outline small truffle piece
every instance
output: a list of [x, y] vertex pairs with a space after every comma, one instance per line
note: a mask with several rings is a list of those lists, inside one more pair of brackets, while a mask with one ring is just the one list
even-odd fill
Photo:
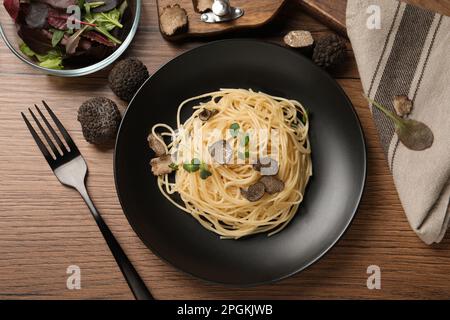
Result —
[[296, 30], [289, 32], [284, 38], [284, 43], [288, 46], [292, 48], [299, 49], [305, 52], [309, 52], [313, 49], [314, 41], [313, 37], [309, 31], [297, 30]]
[[128, 102], [132, 99], [134, 95], [141, 86], [149, 77], [149, 73], [145, 65], [141, 61], [136, 58], [129, 58], [122, 60], [116, 64], [109, 74], [108, 79], [109, 85], [112, 90], [118, 97], [127, 102]]
[[213, 4], [213, 0], [194, 0], [195, 4], [196, 11], [200, 13], [203, 13], [207, 11], [211, 10]]
[[107, 98], [101, 97], [96, 97], [86, 101], [79, 107], [77, 120], [81, 123], [83, 135], [89, 143], [100, 145], [108, 144], [114, 141], [116, 136], [121, 119], [121, 114], [115, 102]]
[[163, 155], [163, 156], [151, 159], [150, 164], [152, 168], [152, 172], [155, 176], [159, 176], [172, 173], [173, 169], [172, 163], [173, 163], [172, 159], [170, 155]]
[[263, 183], [259, 182], [257, 182], [249, 187], [248, 190], [241, 189], [241, 192], [242, 196], [251, 202], [255, 202], [262, 198], [264, 195], [265, 191], [265, 187]]
[[413, 105], [412, 101], [405, 95], [398, 95], [394, 97], [393, 105], [394, 103], [394, 108], [397, 114], [401, 117], [409, 115], [412, 109]]
[[346, 56], [346, 42], [340, 37], [334, 34], [327, 36], [323, 37], [318, 40], [314, 49], [313, 55], [312, 59], [314, 63], [320, 67], [324, 68], [328, 68], [338, 64], [344, 60]]
[[258, 159], [257, 163], [253, 165], [254, 170], [262, 172], [261, 173], [261, 175], [266, 176], [272, 176], [277, 174], [279, 170], [279, 166], [278, 161], [269, 157], [264, 157], [260, 159]]
[[273, 194], [283, 191], [285, 186], [284, 182], [274, 176], [264, 176], [258, 181], [260, 182], [264, 185], [265, 189], [266, 192], [272, 195]]
[[159, 157], [166, 154], [166, 148], [162, 141], [162, 139], [161, 135], [157, 134], [158, 135], [151, 134], [148, 136], [148, 140], [149, 146], [155, 153], [156, 157]]
[[211, 111], [207, 109], [203, 109], [202, 112], [199, 113], [199, 119], [203, 121], [207, 121], [212, 116], [212, 112]]
[[181, 32], [187, 28], [188, 24], [188, 18], [186, 10], [177, 4], [165, 7], [162, 11], [160, 18], [160, 25], [162, 33], [167, 36], [172, 36], [176, 34]]
[[210, 154], [214, 160], [220, 164], [227, 164], [231, 162], [233, 154], [233, 151], [231, 145], [225, 140], [220, 140], [212, 144], [208, 149]]

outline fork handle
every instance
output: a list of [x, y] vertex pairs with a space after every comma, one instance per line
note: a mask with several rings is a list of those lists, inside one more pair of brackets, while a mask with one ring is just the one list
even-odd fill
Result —
[[128, 284], [134, 296], [138, 300], [154, 300], [154, 298], [146, 286], [144, 282], [135, 269], [123, 250], [120, 245], [99, 213], [90, 198], [85, 186], [78, 186], [77, 189], [86, 203], [90, 210], [110, 249], [116, 261]]

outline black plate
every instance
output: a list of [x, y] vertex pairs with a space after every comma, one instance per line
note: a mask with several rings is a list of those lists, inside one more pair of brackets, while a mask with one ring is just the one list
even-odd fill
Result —
[[[364, 139], [358, 118], [349, 100], [335, 81], [305, 58], [295, 52], [273, 44], [250, 40], [225, 40], [208, 44], [185, 53], [166, 64], [147, 81], [133, 99], [122, 122], [117, 140], [115, 158], [115, 178], [117, 191], [124, 211], [132, 227], [146, 245], [160, 257], [185, 272], [210, 281], [235, 285], [254, 285], [282, 279], [304, 269], [325, 254], [340, 238], [351, 222], [359, 204], [366, 178], [366, 155]], [[151, 127], [160, 121], [175, 126], [177, 106], [185, 99], [221, 88], [249, 88], [271, 94], [301, 101], [312, 114], [310, 135], [314, 175], [306, 192], [306, 196], [295, 218], [283, 231], [271, 237], [262, 234], [238, 240], [220, 240], [217, 235], [205, 229], [193, 218], [175, 207], [160, 194], [155, 178], [150, 171], [149, 162], [151, 155], [146, 139]]]

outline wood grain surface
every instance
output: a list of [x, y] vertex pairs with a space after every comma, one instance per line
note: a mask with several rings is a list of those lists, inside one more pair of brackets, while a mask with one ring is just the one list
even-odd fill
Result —
[[[64, 79], [40, 74], [17, 60], [2, 42], [0, 51], [0, 299], [133, 299], [130, 292], [88, 209], [75, 191], [61, 185], [54, 176], [35, 145], [20, 116], [20, 112], [45, 98], [71, 134], [88, 163], [89, 169], [88, 188], [97, 207], [154, 295], [159, 299], [330, 299], [383, 298], [394, 299], [450, 299], [450, 235], [439, 245], [427, 246], [419, 240], [409, 226], [395, 190], [368, 108], [361, 94], [362, 90], [355, 61], [349, 44], [347, 63], [331, 72], [352, 100], [363, 126], [367, 143], [368, 159], [368, 179], [360, 208], [351, 226], [342, 239], [325, 257], [303, 272], [283, 281], [270, 285], [248, 288], [231, 288], [204, 282], [183, 273], [162, 261], [146, 248], [132, 230], [121, 209], [115, 191], [113, 177], [113, 151], [98, 149], [84, 141], [76, 116], [78, 107], [85, 99], [95, 96], [105, 96], [118, 101], [123, 111], [126, 105], [113, 96], [106, 83], [107, 70], [84, 78]], [[163, 39], [159, 31], [156, 1], [144, 0], [142, 20], [138, 33], [126, 55], [140, 57], [152, 73], [176, 55], [202, 43], [196, 42], [169, 43]], [[329, 34], [329, 29], [301, 11], [298, 1], [290, 1], [275, 20], [260, 30], [230, 35], [257, 38], [278, 43], [286, 32], [293, 29], [311, 30], [314, 36]], [[67, 290], [66, 284], [68, 265], [78, 265], [81, 269], [81, 290]], [[378, 265], [381, 269], [381, 290], [367, 290], [367, 267], [371, 265]]]
[[182, 38], [191, 37], [208, 36], [222, 34], [230, 31], [239, 29], [260, 27], [271, 20], [281, 8], [285, 0], [232, 0], [231, 5], [235, 7], [242, 8], [245, 12], [243, 16], [238, 19], [228, 22], [211, 24], [202, 22], [200, 19], [200, 14], [197, 10], [193, 0], [156, 0], [159, 14], [161, 14], [164, 8], [177, 4], [186, 10], [188, 17], [188, 28], [186, 31], [166, 38], [170, 40], [178, 40]]
[[[311, 15], [315, 17], [320, 21], [342, 35], [346, 36], [346, 12], [347, 0], [298, 0], [304, 9]], [[402, 0], [405, 2], [446, 15], [450, 15], [450, 0]]]

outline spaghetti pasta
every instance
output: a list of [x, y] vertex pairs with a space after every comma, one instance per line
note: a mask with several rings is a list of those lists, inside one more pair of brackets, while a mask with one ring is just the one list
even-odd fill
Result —
[[[177, 207], [193, 216], [202, 226], [224, 238], [236, 239], [258, 233], [267, 232], [271, 235], [281, 231], [294, 217], [303, 198], [305, 189], [312, 174], [311, 149], [308, 137], [309, 125], [308, 114], [300, 102], [243, 89], [224, 89], [192, 98], [185, 101], [179, 106], [177, 114], [177, 129], [172, 128], [166, 124], [157, 124], [151, 129], [151, 134], [172, 138], [166, 146], [167, 153], [171, 154], [178, 167], [173, 178], [170, 174], [159, 176], [157, 182], [161, 193]], [[266, 194], [256, 201], [250, 201], [245, 198], [242, 191], [261, 180], [261, 172], [255, 170], [254, 163], [270, 150], [270, 158], [277, 158], [278, 168], [276, 177], [284, 183], [284, 190], [274, 194]], [[220, 135], [226, 136], [232, 149], [231, 162], [223, 164], [215, 161], [208, 150]], [[200, 166], [206, 167], [209, 173], [206, 179], [199, 174], [183, 169], [183, 163], [189, 163], [190, 157], [201, 160]], [[180, 116], [184, 106], [206, 99], [209, 101], [200, 103], [193, 107], [193, 114], [183, 123]], [[199, 116], [204, 109], [212, 112], [213, 116], [206, 121], [200, 121]], [[236, 134], [235, 129], [239, 128], [239, 136]], [[234, 125], [235, 132], [230, 132]]]

